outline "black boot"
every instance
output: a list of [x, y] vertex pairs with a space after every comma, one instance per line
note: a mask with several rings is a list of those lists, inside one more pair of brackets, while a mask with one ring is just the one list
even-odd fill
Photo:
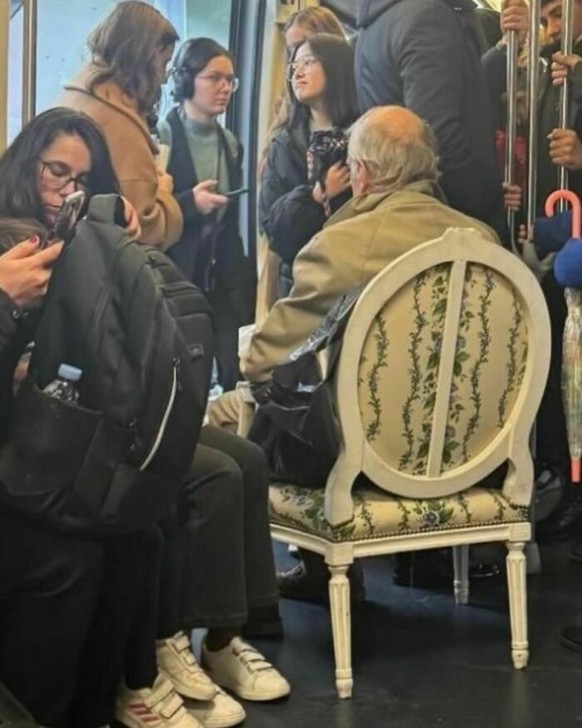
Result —
[[[429, 588], [450, 587], [454, 578], [452, 548], [442, 548], [421, 551], [400, 553], [396, 555], [396, 563], [393, 573], [393, 580], [396, 585], [403, 586], [411, 586], [421, 588]], [[498, 576], [502, 571], [496, 563], [487, 563], [469, 562], [469, 579], [480, 579]]]
[[[299, 549], [301, 560], [296, 566], [289, 570], [277, 574], [277, 582], [280, 596], [284, 598], [302, 601], [312, 601], [320, 603], [327, 603], [329, 599], [328, 590], [328, 585], [330, 577], [330, 572], [322, 556], [305, 549]], [[350, 597], [352, 604], [361, 603], [365, 598], [365, 590], [363, 580], [363, 572], [359, 562], [354, 562], [348, 570], [348, 578], [350, 582]]]
[[559, 505], [553, 513], [547, 518], [537, 524], [535, 530], [535, 538], [540, 542], [566, 539], [578, 532], [582, 523], [582, 487], [575, 485], [567, 485], [564, 490], [562, 499]]

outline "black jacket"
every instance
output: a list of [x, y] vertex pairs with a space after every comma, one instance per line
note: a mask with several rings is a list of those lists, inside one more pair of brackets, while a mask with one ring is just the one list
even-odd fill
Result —
[[361, 111], [365, 111], [374, 106], [392, 104], [408, 107], [430, 124], [437, 138], [442, 176], [441, 185], [451, 206], [492, 225], [499, 231], [499, 221], [503, 219], [501, 179], [497, 168], [489, 98], [484, 83], [474, 22], [474, 3], [470, 0], [362, 0], [358, 17], [360, 32], [356, 47], [356, 82]]
[[31, 338], [31, 332], [28, 326], [23, 325], [23, 319], [19, 318], [19, 312], [14, 304], [4, 291], [0, 288], [0, 445], [6, 441], [10, 422], [10, 416], [13, 400], [13, 374], [19, 359], [23, 352], [27, 343]]
[[[259, 215], [261, 227], [268, 237], [270, 246], [286, 264], [291, 264], [296, 255], [323, 226], [326, 221], [325, 209], [312, 198], [312, 188], [308, 185], [307, 156], [307, 149], [309, 145], [309, 131], [304, 125], [291, 130], [284, 128], [279, 131], [271, 142], [266, 162], [262, 173], [259, 206]], [[335, 211], [349, 199], [352, 193], [346, 192], [331, 200], [331, 211]]]
[[[543, 48], [540, 54], [544, 63], [540, 78], [538, 100], [538, 155], [537, 178], [537, 215], [543, 215], [545, 198], [558, 187], [558, 168], [550, 161], [548, 136], [550, 132], [559, 127], [559, 88], [552, 84], [550, 63], [552, 54], [561, 49], [558, 41]], [[505, 49], [493, 48], [482, 57], [483, 68], [493, 107], [496, 113], [495, 118], [496, 128], [500, 128], [504, 122], [502, 97], [506, 89], [506, 75], [507, 55]], [[570, 99], [569, 127], [575, 131], [582, 141], [582, 80], [581, 76], [582, 68], [578, 66], [573, 77], [572, 93]], [[582, 196], [582, 171], [569, 172], [569, 186], [578, 196]], [[577, 42], [573, 48], [573, 54], [582, 55], [582, 42]]]
[[[194, 202], [192, 189], [198, 182], [184, 130], [177, 109], [173, 109], [166, 118], [171, 128], [172, 144], [167, 170], [174, 180], [174, 195], [180, 206], [184, 220], [184, 230], [181, 239], [166, 251], [168, 255], [178, 266], [188, 279], [205, 289], [205, 278], [212, 254], [210, 249], [202, 243], [202, 227], [210, 220], [198, 212]], [[237, 200], [232, 200], [221, 222], [217, 223], [216, 240], [217, 274], [222, 278], [227, 278], [246, 259], [238, 228], [239, 209]], [[239, 144], [239, 153], [234, 157], [223, 131], [218, 126], [220, 143], [227, 163], [230, 188], [235, 190], [241, 186], [242, 172], [242, 148]]]

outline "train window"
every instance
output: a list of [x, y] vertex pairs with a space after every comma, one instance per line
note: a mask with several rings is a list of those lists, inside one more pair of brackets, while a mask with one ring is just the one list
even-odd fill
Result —
[[[230, 34], [230, 22], [232, 10], [233, 0], [214, 0], [205, 7], [204, 13], [200, 13], [200, 0], [185, 0], [186, 30], [184, 38], [204, 36], [212, 38], [222, 45], [228, 47]], [[175, 4], [169, 0], [168, 4]]]

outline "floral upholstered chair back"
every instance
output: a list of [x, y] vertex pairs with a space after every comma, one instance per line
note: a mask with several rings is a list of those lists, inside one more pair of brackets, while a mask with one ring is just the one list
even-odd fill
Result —
[[451, 229], [439, 240], [424, 244], [393, 263], [368, 286], [352, 315], [343, 345], [349, 341], [350, 357], [343, 352], [338, 375], [338, 396], [346, 459], [368, 475], [375, 484], [399, 495], [418, 498], [445, 496], [469, 488], [505, 461], [509, 459], [508, 494], [518, 505], [528, 505], [533, 477], [527, 441], [547, 375], [549, 355], [547, 346], [548, 314], [535, 276], [515, 257], [471, 230]]

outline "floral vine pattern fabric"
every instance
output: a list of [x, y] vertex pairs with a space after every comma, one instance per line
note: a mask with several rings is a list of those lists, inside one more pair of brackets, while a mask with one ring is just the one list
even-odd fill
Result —
[[[396, 469], [419, 476], [425, 473], [433, 433], [442, 343], [449, 302], [449, 288], [451, 265], [446, 263], [424, 272], [406, 285], [378, 312], [367, 335], [361, 356], [358, 389], [360, 412], [368, 443], [384, 461]], [[510, 414], [524, 374], [527, 351], [527, 331], [521, 303], [510, 282], [492, 270], [476, 264], [467, 265], [462, 297], [442, 455], [442, 472], [461, 466], [484, 448], [502, 429]], [[495, 361], [490, 355], [494, 349], [496, 353]]]

